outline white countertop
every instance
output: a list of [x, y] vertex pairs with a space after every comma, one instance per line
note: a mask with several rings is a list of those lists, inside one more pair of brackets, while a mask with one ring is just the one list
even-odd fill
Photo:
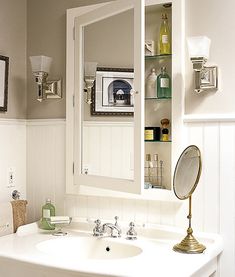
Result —
[[[83, 249], [76, 249], [76, 245], [69, 253], [64, 253], [62, 248], [60, 253], [53, 255], [41, 251], [35, 246], [39, 243], [48, 240], [62, 240], [66, 237], [56, 237], [41, 231], [37, 228], [37, 224], [33, 223], [19, 228], [18, 233], [0, 237], [0, 260], [14, 260], [17, 268], [17, 261], [32, 265], [40, 265], [40, 267], [55, 268], [68, 272], [64, 275], [55, 274], [54, 276], [116, 276], [143, 277], [147, 276], [170, 277], [182, 277], [197, 276], [196, 273], [208, 264], [220, 254], [223, 248], [222, 240], [220, 236], [215, 234], [194, 234], [199, 241], [204, 244], [207, 248], [203, 254], [184, 254], [175, 252], [171, 249], [175, 244], [180, 242], [184, 238], [185, 233], [177, 229], [161, 226], [156, 229], [146, 229], [138, 230], [138, 239], [134, 241], [129, 241], [124, 238], [99, 238], [93, 237], [91, 233], [82, 229], [82, 225], [74, 225], [67, 229], [68, 233], [67, 238], [72, 237], [88, 237], [93, 240], [101, 239], [107, 241], [107, 246], [114, 241], [134, 245], [142, 249], [142, 253], [136, 256], [120, 259], [111, 259], [107, 260], [97, 259], [78, 259], [79, 251], [83, 251]], [[49, 276], [53, 277], [51, 271]], [[4, 275], [4, 277], [12, 276], [10, 275]], [[1, 275], [1, 268], [0, 266], [0, 277]]]

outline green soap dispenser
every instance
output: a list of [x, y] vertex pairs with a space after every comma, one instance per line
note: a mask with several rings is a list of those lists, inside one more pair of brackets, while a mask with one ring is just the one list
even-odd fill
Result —
[[42, 206], [42, 215], [41, 224], [41, 228], [47, 230], [54, 230], [55, 228], [55, 226], [48, 223], [48, 218], [52, 217], [50, 216], [55, 216], [55, 208], [53, 204], [52, 204], [50, 199], [48, 198], [46, 201], [45, 205]]

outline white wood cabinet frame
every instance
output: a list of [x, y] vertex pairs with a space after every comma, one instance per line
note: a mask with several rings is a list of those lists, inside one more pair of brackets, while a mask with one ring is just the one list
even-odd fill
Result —
[[[106, 195], [123, 195], [122, 192], [143, 195], [147, 193], [144, 190], [144, 88], [144, 72], [145, 68], [144, 51], [145, 27], [145, 17], [144, 6], [151, 5], [163, 4], [165, 1], [157, 0], [120, 0], [111, 2], [67, 10], [67, 51], [66, 55], [67, 59], [66, 66], [66, 193], [73, 194], [89, 194], [90, 190], [92, 195], [100, 187], [103, 192], [110, 189], [121, 193], [109, 192]], [[75, 132], [75, 124], [81, 123], [81, 116], [80, 112], [77, 108], [80, 104], [80, 99], [78, 91], [82, 86], [83, 79], [82, 60], [82, 44], [81, 46], [82, 27], [108, 17], [125, 11], [134, 7], [134, 66], [135, 78], [134, 87], [137, 92], [135, 96], [134, 137], [134, 181], [97, 176], [92, 176], [81, 174], [81, 162], [79, 152], [81, 145], [73, 143], [76, 140], [80, 142], [81, 132]], [[172, 0], [172, 88], [172, 173], [178, 157], [182, 150], [184, 145], [183, 140], [182, 116], [184, 112], [184, 67], [185, 45], [184, 22], [185, 18], [184, 5], [184, 0]], [[163, 192], [164, 196], [166, 200], [166, 192]], [[79, 60], [75, 64], [75, 58]], [[75, 47], [76, 43], [80, 47]]]

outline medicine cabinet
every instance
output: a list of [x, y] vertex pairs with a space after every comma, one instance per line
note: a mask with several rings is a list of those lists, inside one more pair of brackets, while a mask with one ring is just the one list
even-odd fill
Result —
[[[119, 0], [67, 10], [67, 35], [66, 94], [66, 192], [70, 194], [93, 194], [98, 191], [103, 191], [110, 195], [120, 195], [125, 192], [129, 195], [152, 196], [172, 194], [172, 174], [178, 156], [181, 151], [184, 78], [184, 0], [174, 0], [166, 3], [160, 0]], [[165, 99], [157, 97], [147, 97], [146, 92], [146, 80], [153, 67], [158, 75], [159, 74], [162, 66], [166, 67], [171, 79], [172, 96]], [[171, 34], [171, 52], [168, 56], [159, 54], [158, 41], [161, 22], [161, 17], [163, 13], [168, 15]], [[160, 121], [164, 118], [170, 119], [170, 133], [167, 142], [160, 139], [145, 140], [145, 127], [161, 127]], [[96, 76], [92, 89], [91, 96], [92, 104], [87, 103], [85, 64], [89, 62], [97, 62]], [[149, 176], [146, 172], [146, 154], [150, 154], [152, 158], [157, 154], [159, 164], [157, 180], [152, 172], [150, 181], [161, 185], [154, 188], [148, 188], [146, 180]], [[155, 42], [154, 51], [151, 55], [146, 55], [145, 48], [146, 41]], [[124, 93], [120, 94], [120, 86], [122, 91], [129, 90], [129, 96]]]

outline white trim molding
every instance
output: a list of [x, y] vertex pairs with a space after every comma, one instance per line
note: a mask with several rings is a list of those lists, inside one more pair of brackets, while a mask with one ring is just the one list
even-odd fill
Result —
[[66, 120], [65, 118], [51, 119], [24, 119], [6, 118], [0, 118], [0, 124], [3, 125], [23, 125], [27, 126], [34, 125], [64, 125], [66, 124]]
[[26, 125], [27, 120], [26, 119], [22, 119], [6, 118], [0, 118], [0, 124], [3, 125]]
[[187, 114], [183, 116], [183, 119], [184, 123], [204, 122], [235, 122], [235, 114]]
[[66, 119], [62, 118], [60, 119], [32, 119], [26, 120], [26, 122], [27, 126], [36, 125], [62, 125], [60, 124], [65, 125], [66, 123]]

